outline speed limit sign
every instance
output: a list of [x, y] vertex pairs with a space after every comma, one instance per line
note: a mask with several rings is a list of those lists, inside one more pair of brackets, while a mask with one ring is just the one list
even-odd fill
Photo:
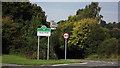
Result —
[[63, 37], [65, 38], [63, 39], [67, 39], [71, 36], [67, 33], [64, 33]]
[[67, 33], [65, 33], [64, 32], [63, 37], [65, 40], [65, 61], [67, 58], [67, 39], [71, 36]]

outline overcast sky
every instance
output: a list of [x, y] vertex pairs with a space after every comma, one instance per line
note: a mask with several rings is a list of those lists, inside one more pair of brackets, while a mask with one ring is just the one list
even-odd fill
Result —
[[[67, 20], [68, 16], [71, 15], [75, 15], [77, 10], [85, 7], [85, 6], [90, 4], [90, 2], [33, 2], [31, 3], [36, 3], [37, 5], [42, 7], [42, 8], [45, 12], [47, 16], [47, 21], [55, 20], [53, 21], [57, 22], [61, 20]], [[118, 22], [118, 2], [100, 2], [99, 5], [102, 9], [101, 10], [100, 14], [104, 16], [104, 18], [103, 19], [107, 22]]]
[[120, 0], [28, 0], [31, 2], [116, 2], [120, 1]]

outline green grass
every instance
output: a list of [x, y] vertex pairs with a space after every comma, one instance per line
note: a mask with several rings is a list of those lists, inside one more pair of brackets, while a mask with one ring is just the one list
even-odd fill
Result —
[[120, 61], [120, 59], [114, 58], [86, 58], [83, 60], [93, 60], [106, 61]]
[[92, 55], [91, 55], [84, 59], [87, 60], [94, 60], [107, 61], [120, 61], [120, 59], [118, 58], [113, 57], [115, 58], [112, 57], [106, 58], [103, 56], [101, 57], [96, 54]]
[[70, 63], [80, 63], [83, 61], [77, 60], [69, 60], [71, 59], [66, 60], [66, 61], [62, 59], [60, 60], [40, 60], [32, 59], [28, 59], [23, 57], [12, 55], [2, 55], [2, 63], [16, 64], [21, 65], [44, 65], [57, 64]]

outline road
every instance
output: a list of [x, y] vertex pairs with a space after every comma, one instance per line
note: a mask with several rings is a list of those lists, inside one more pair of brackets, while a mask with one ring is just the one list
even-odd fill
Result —
[[83, 59], [84, 63], [75, 63], [65, 64], [61, 64], [47, 65], [33, 66], [26, 66], [22, 65], [8, 64], [2, 64], [2, 66], [9, 66], [13, 68], [120, 68], [119, 66], [120, 66], [119, 62], [117, 61], [100, 61], [88, 60], [84, 60]]
[[84, 60], [84, 63], [74, 63], [66, 64], [62, 64], [50, 65], [53, 66], [63, 66], [61, 65], [66, 66], [118, 66], [118, 61], [98, 61], [88, 60]]

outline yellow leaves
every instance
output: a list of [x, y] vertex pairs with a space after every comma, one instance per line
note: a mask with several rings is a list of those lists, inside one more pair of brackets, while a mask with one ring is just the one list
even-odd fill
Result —
[[3, 18], [2, 19], [2, 23], [7, 23], [11, 22], [11, 21], [10, 17], [5, 17]]
[[97, 20], [96, 19], [92, 19], [86, 18], [88, 19], [83, 19], [76, 24], [74, 25], [79, 25], [83, 26], [83, 25], [87, 27], [89, 26], [87, 25], [97, 24]]
[[59, 24], [58, 27], [59, 28], [61, 32], [65, 32], [66, 30], [67, 29], [70, 33], [71, 31], [70, 37], [68, 41], [68, 44], [72, 46], [73, 44], [73, 46], [77, 46], [81, 48], [83, 48], [86, 39], [87, 40], [88, 39], [90, 31], [91, 31], [91, 27], [97, 24], [97, 20], [95, 19], [90, 18], [84, 19], [77, 21], [71, 21], [76, 17], [72, 16], [69, 16], [69, 21], [65, 21], [65, 22]]
[[84, 41], [90, 36], [88, 36], [91, 30], [90, 27], [95, 26], [93, 25], [97, 24], [97, 20], [95, 19], [91, 19], [87, 18], [89, 19], [83, 19], [77, 22], [74, 22], [73, 26], [74, 25], [71, 37], [69, 41], [70, 44], [76, 45], [80, 47], [81, 49], [84, 45], [83, 46]]
[[83, 45], [78, 45], [79, 48], [83, 48]]
[[68, 44], [72, 42], [68, 40]]

